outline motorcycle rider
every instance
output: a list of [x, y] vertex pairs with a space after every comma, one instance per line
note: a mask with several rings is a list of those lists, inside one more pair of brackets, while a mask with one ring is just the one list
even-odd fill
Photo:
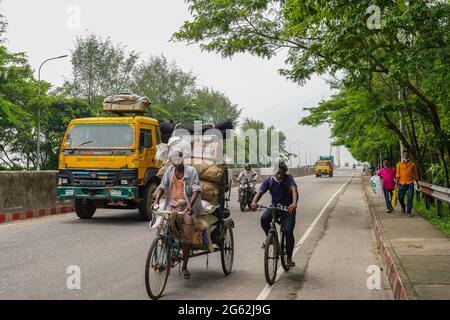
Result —
[[249, 164], [248, 163], [245, 167], [245, 168], [239, 175], [237, 179], [241, 184], [246, 178], [248, 180], [250, 187], [251, 188], [253, 193], [255, 193], [255, 185], [257, 181], [258, 177], [257, 173], [255, 172]]

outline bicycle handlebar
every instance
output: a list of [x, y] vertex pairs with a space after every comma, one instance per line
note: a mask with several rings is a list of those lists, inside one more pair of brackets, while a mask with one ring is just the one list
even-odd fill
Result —
[[259, 209], [278, 210], [286, 212], [290, 212], [289, 211], [287, 206], [283, 206], [279, 204], [278, 206], [268, 206], [270, 207], [259, 205]]
[[[159, 227], [164, 219], [165, 219], [165, 216], [168, 215], [172, 214], [174, 211], [163, 211], [153, 210], [153, 218], [151, 222], [150, 223], [150, 230], [153, 230]], [[185, 210], [185, 211], [180, 212], [176, 212], [180, 215], [186, 215], [188, 211], [189, 210]], [[155, 209], [157, 208], [152, 208]]]
[[[154, 215], [157, 216], [163, 216], [167, 214], [171, 214], [176, 211], [165, 211], [159, 210], [159, 206], [154, 205], [152, 209]], [[179, 215], [183, 215], [187, 214], [188, 210], [183, 210], [185, 211], [177, 212]]]

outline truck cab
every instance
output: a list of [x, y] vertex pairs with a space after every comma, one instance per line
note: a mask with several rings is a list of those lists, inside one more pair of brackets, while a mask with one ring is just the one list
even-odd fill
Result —
[[333, 161], [324, 159], [325, 160], [318, 160], [315, 165], [315, 173], [317, 178], [325, 176], [327, 176], [330, 178], [332, 178], [334, 174], [334, 167], [332, 162]]
[[148, 221], [152, 218], [151, 207], [153, 200], [153, 195], [160, 182], [157, 176], [158, 168], [156, 160], [156, 146], [161, 143], [159, 122], [153, 118], [135, 115], [127, 117], [93, 118], [73, 120], [68, 127], [62, 143], [59, 165], [58, 199], [74, 200], [77, 216], [82, 219], [90, 219], [95, 213], [97, 208], [139, 209], [139, 214], [143, 220]]

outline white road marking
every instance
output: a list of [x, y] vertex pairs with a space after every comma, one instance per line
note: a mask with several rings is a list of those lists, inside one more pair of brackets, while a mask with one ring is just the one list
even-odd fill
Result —
[[[350, 182], [354, 177], [353, 175], [329, 200], [320, 212], [316, 218], [299, 241], [296, 246], [296, 248], [293, 253], [294, 258], [298, 252], [303, 244], [311, 233], [316, 225], [319, 221], [328, 208], [332, 202]], [[257, 300], [266, 300], [273, 288], [276, 283], [271, 286], [267, 284], [256, 299]], [[279, 280], [283, 273], [283, 268], [280, 266], [277, 272], [277, 276], [276, 281]]]

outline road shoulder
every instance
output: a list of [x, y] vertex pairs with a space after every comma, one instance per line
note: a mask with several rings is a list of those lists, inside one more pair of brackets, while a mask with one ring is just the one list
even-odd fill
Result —
[[380, 289], [370, 290], [367, 286], [367, 281], [370, 275], [366, 271], [371, 267], [377, 267], [380, 263], [374, 249], [374, 240], [368, 208], [361, 191], [361, 182], [359, 177], [354, 177], [350, 183], [341, 194], [334, 208], [327, 219], [322, 238], [318, 243], [309, 262], [307, 271], [301, 287], [297, 294], [297, 300], [326, 299], [379, 300], [388, 300], [393, 298], [385, 278], [381, 276]]
[[379, 252], [396, 299], [422, 300], [435, 299], [450, 299], [450, 276], [448, 272], [450, 265], [450, 238], [416, 213], [410, 218], [400, 213], [399, 205], [392, 214], [387, 214], [385, 209], [384, 200], [372, 192], [369, 186], [369, 177], [362, 177], [363, 187], [373, 219], [374, 230], [377, 238]]

